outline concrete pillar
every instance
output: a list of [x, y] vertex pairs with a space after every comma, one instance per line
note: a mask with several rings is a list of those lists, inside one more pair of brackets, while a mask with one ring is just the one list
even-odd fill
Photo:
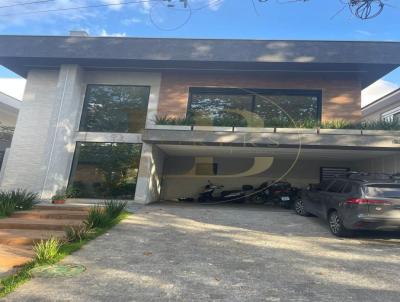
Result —
[[57, 104], [54, 109], [52, 116], [53, 133], [51, 134], [48, 158], [48, 164], [47, 169], [43, 183], [43, 187], [41, 195], [42, 199], [48, 199], [60, 190], [65, 190], [67, 185], [75, 149], [75, 136], [78, 129], [83, 105], [84, 95], [84, 87], [82, 79], [83, 75], [81, 68], [77, 65], [62, 65], [60, 71], [57, 87], [57, 94], [56, 98]]
[[137, 183], [135, 197], [135, 202], [143, 204], [147, 204], [153, 202], [158, 201], [160, 197], [162, 176], [164, 160], [164, 154], [157, 146], [149, 144], [143, 143]]

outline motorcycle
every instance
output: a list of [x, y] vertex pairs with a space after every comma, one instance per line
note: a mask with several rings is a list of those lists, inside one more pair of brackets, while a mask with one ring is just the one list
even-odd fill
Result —
[[279, 182], [272, 183], [265, 192], [266, 194], [266, 202], [271, 202], [284, 208], [288, 209], [292, 208], [295, 201], [299, 193], [299, 189], [292, 187], [290, 183], [285, 181], [277, 181]]
[[268, 189], [268, 182], [265, 182], [253, 190], [254, 191], [250, 193], [249, 201], [256, 204], [261, 204], [265, 203], [266, 199], [266, 192]]
[[209, 181], [203, 190], [199, 195], [198, 202], [203, 203], [212, 203], [232, 202], [241, 203], [245, 201], [245, 197], [246, 193], [245, 190], [231, 190], [223, 191], [223, 185], [216, 185]]

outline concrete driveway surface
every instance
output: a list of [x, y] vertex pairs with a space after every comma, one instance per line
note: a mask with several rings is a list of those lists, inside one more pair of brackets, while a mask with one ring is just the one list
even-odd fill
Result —
[[163, 204], [144, 207], [106, 234], [93, 241], [71, 256], [66, 258], [63, 262], [84, 264], [88, 270], [77, 277], [52, 279], [33, 278], [3, 300], [6, 301], [200, 301], [400, 301], [400, 235], [374, 234], [355, 239], [339, 239], [331, 236], [326, 226], [316, 218], [304, 218], [287, 211], [269, 209], [265, 207], [174, 205]]

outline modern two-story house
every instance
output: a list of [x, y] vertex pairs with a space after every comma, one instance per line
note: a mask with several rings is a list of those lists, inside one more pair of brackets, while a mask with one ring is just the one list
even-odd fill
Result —
[[340, 123], [357, 123], [361, 118], [361, 90], [400, 65], [400, 43], [385, 42], [277, 41], [244, 40], [163, 39], [101, 37], [71, 36], [0, 36], [0, 63], [28, 80], [9, 156], [3, 168], [2, 189], [25, 188], [39, 193], [45, 201], [58, 191], [72, 188], [76, 198], [93, 200], [107, 198], [134, 200], [143, 203], [196, 195], [208, 179], [232, 189], [247, 183], [256, 186], [265, 181], [284, 179], [299, 187], [351, 170], [394, 173], [400, 171], [400, 148], [398, 132], [362, 129], [336, 129]]

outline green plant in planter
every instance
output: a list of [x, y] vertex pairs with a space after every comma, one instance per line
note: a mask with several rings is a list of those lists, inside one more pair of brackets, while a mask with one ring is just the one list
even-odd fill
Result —
[[190, 126], [194, 124], [194, 123], [193, 119], [189, 116], [183, 118], [177, 117], [171, 117], [167, 115], [157, 115], [154, 121], [156, 125], [177, 125]]
[[52, 200], [52, 203], [56, 204], [60, 204], [64, 203], [67, 198], [67, 195], [64, 193], [58, 193], [51, 197]]

